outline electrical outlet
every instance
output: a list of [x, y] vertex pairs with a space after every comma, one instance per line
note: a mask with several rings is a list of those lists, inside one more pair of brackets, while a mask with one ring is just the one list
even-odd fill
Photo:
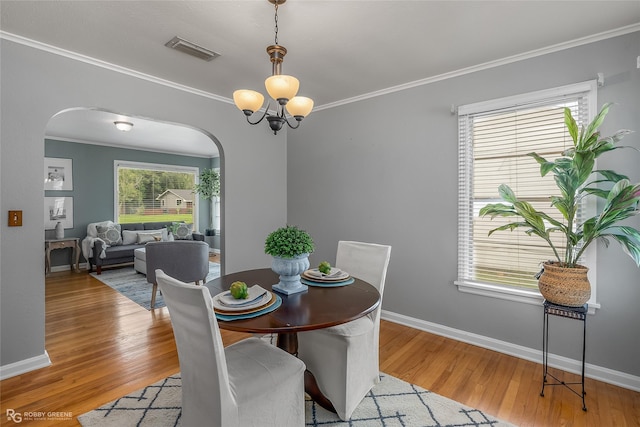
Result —
[[9, 211], [8, 220], [8, 226], [22, 226], [22, 211], [20, 210], [11, 210]]

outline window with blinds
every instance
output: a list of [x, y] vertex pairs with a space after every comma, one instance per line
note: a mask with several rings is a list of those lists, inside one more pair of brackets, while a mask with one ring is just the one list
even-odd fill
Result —
[[[459, 107], [459, 209], [458, 232], [458, 284], [472, 284], [537, 290], [536, 274], [540, 271], [541, 262], [555, 258], [553, 252], [542, 238], [528, 235], [521, 230], [496, 232], [488, 237], [489, 231], [515, 219], [512, 218], [481, 218], [478, 211], [488, 203], [506, 203], [498, 197], [498, 186], [504, 183], [511, 187], [519, 199], [528, 201], [537, 209], [555, 215], [560, 220], [563, 216], [550, 206], [550, 195], [559, 194], [551, 174], [541, 178], [539, 164], [528, 153], [535, 152], [552, 161], [574, 144], [564, 125], [564, 107], [570, 108], [579, 126], [589, 123], [595, 111], [595, 84], [589, 82], [561, 88]], [[561, 248], [564, 244], [560, 233], [555, 233], [556, 244]], [[577, 220], [586, 213], [584, 206]]]

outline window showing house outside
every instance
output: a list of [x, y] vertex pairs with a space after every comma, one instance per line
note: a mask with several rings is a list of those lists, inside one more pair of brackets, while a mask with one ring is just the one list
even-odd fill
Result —
[[115, 179], [116, 197], [115, 204], [116, 208], [115, 217], [117, 223], [156, 222], [175, 221], [197, 224], [197, 213], [198, 199], [193, 190], [198, 174], [197, 168], [134, 162], [115, 161]]
[[[513, 218], [481, 218], [478, 213], [482, 207], [490, 203], [505, 203], [498, 195], [498, 186], [504, 183], [511, 187], [519, 199], [528, 201], [537, 209], [552, 213], [556, 209], [550, 209], [550, 196], [559, 193], [551, 175], [541, 178], [539, 164], [528, 153], [535, 152], [552, 161], [574, 144], [564, 125], [564, 107], [570, 108], [579, 126], [589, 122], [596, 111], [595, 99], [596, 87], [594, 83], [589, 82], [555, 89], [459, 107], [459, 209], [458, 232], [458, 279], [455, 283], [462, 289], [468, 285], [476, 290], [483, 288], [499, 296], [524, 290], [523, 295], [538, 295], [536, 274], [540, 271], [542, 261], [555, 259], [552, 249], [540, 237], [528, 235], [521, 230], [496, 232], [488, 237], [488, 231], [513, 221]], [[563, 248], [561, 232], [556, 234], [554, 243]], [[578, 220], [585, 215], [589, 207], [585, 205], [579, 213]], [[557, 211], [557, 218], [562, 220], [562, 215]]]

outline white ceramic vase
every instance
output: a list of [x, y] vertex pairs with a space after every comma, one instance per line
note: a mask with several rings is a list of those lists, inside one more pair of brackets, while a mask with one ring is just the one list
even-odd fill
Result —
[[55, 238], [58, 239], [63, 239], [64, 237], [64, 228], [61, 222], [57, 222], [56, 226], [55, 227]]
[[288, 295], [305, 291], [308, 289], [307, 285], [302, 284], [299, 275], [309, 268], [310, 264], [308, 258], [309, 254], [305, 253], [293, 258], [289, 258], [273, 257], [271, 267], [274, 272], [279, 274], [280, 282], [272, 286], [272, 290]]

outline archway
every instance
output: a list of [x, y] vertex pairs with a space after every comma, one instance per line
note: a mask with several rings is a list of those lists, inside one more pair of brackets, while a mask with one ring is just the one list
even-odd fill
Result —
[[[45, 131], [45, 157], [60, 158], [71, 158], [75, 187], [66, 191], [46, 191], [44, 196], [72, 197], [75, 206], [73, 228], [67, 231], [69, 236], [84, 237], [88, 223], [113, 218], [115, 210], [113, 180], [115, 166], [112, 159], [195, 166], [200, 170], [204, 168], [219, 168], [221, 179], [220, 203], [224, 204], [224, 159], [222, 147], [218, 140], [209, 132], [184, 124], [157, 120], [130, 114], [124, 114], [97, 108], [76, 107], [63, 110], [51, 117]], [[206, 225], [210, 223], [209, 216], [213, 214], [210, 208], [211, 204], [200, 199], [199, 208], [195, 213], [195, 229], [203, 232]], [[217, 236], [215, 251], [220, 253], [221, 266], [224, 272], [224, 232]], [[126, 121], [134, 124], [130, 132], [122, 132], [115, 127], [115, 121]], [[220, 231], [224, 230], [224, 210], [220, 209]], [[46, 230], [46, 234], [50, 236], [51, 231]]]

